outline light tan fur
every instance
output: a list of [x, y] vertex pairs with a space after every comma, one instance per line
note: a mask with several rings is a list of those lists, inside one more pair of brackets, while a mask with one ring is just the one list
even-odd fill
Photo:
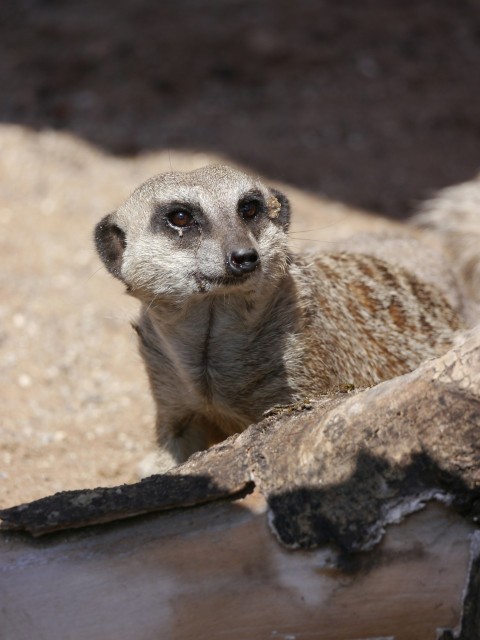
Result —
[[[227, 166], [213, 166], [187, 173], [171, 173], [155, 177], [139, 187], [119, 210], [105, 217], [96, 227], [96, 246], [107, 268], [126, 284], [128, 292], [141, 300], [144, 306], [136, 328], [157, 409], [158, 469], [163, 471], [185, 460], [192, 453], [213, 444], [261, 419], [264, 412], [276, 405], [292, 403], [311, 396], [372, 385], [415, 368], [422, 361], [447, 349], [461, 323], [441, 291], [408, 271], [372, 255], [342, 252], [294, 257], [288, 249], [289, 204], [284, 195], [265, 186], [260, 180]], [[258, 256], [258, 265], [248, 260], [237, 270], [231, 257], [246, 251]], [[171, 223], [179, 212], [195, 222], [185, 228]], [[254, 200], [259, 211], [252, 218], [244, 215]]]
[[463, 312], [469, 325], [474, 327], [480, 320], [480, 175], [474, 179], [454, 186], [442, 189], [423, 204], [416, 216], [412, 219], [412, 223], [424, 233], [428, 232], [433, 233], [461, 285], [464, 298], [464, 308]]

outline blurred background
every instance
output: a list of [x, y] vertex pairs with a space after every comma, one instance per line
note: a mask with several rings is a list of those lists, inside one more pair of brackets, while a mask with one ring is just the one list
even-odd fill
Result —
[[1, 121], [34, 127], [68, 130], [111, 153], [126, 157], [164, 148], [219, 152], [270, 177], [353, 205], [400, 218], [434, 189], [473, 177], [480, 164], [480, 3], [475, 0], [292, 0], [122, 0], [98, 2], [94, 0], [8, 0], [2, 3], [0, 27]]

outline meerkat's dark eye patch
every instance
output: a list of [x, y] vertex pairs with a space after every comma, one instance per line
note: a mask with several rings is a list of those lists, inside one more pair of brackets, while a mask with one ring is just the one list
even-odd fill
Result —
[[256, 193], [252, 193], [247, 195], [240, 200], [238, 206], [238, 211], [241, 217], [245, 220], [252, 220], [256, 218], [259, 214], [263, 212], [264, 208], [264, 203], [261, 195]]
[[151, 227], [154, 232], [160, 232], [164, 231], [166, 227], [177, 232], [185, 230], [188, 231], [199, 226], [198, 217], [200, 210], [196, 207], [179, 202], [170, 202], [172, 203], [160, 204], [155, 207], [151, 220]]

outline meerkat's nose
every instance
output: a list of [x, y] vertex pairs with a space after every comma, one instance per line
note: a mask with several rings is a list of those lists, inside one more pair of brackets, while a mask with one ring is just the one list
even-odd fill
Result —
[[258, 265], [260, 261], [258, 253], [255, 249], [251, 248], [247, 249], [241, 249], [231, 252], [227, 257], [227, 267], [232, 274], [236, 276], [241, 276], [247, 273], [254, 271]]

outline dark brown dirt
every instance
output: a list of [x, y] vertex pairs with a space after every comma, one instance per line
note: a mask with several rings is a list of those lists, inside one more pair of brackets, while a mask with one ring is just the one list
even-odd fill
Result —
[[349, 204], [402, 217], [416, 201], [438, 187], [468, 179], [477, 171], [480, 161], [480, 4], [475, 0], [342, 0], [161, 0], [122, 0], [99, 2], [92, 0], [12, 0], [2, 3], [0, 26], [2, 95], [0, 121], [71, 131], [114, 154], [129, 155], [156, 149], [197, 149], [222, 153], [273, 178], [280, 179]]

